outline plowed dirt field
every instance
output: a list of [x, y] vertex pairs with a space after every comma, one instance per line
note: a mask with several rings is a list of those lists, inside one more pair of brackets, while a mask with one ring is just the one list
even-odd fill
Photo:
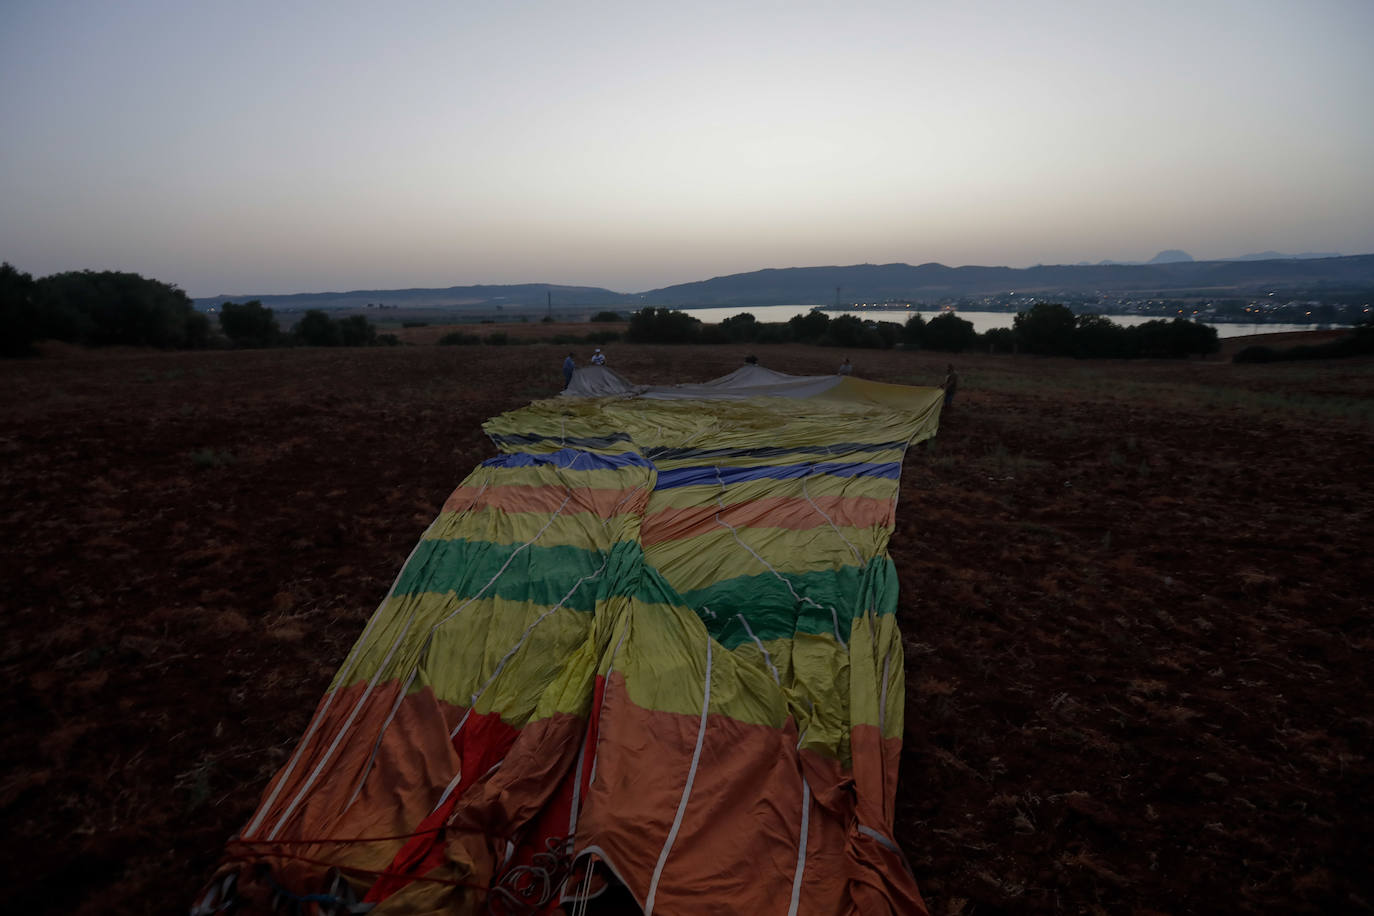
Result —
[[[962, 388], [935, 441], [908, 452], [891, 551], [901, 575], [908, 690], [897, 833], [933, 913], [1326, 913], [1374, 908], [1373, 749], [1374, 360], [1247, 366], [1212, 360], [1123, 363], [959, 355]], [[483, 419], [557, 392], [566, 345], [439, 347], [422, 341], [390, 349], [180, 353], [67, 351], [0, 365], [0, 607], [4, 618], [0, 822], [7, 913], [182, 913], [302, 731], [328, 681], [444, 498], [477, 462], [496, 454], [479, 429]], [[705, 381], [737, 368], [745, 348], [608, 345], [611, 367], [637, 382]], [[851, 352], [857, 375], [904, 384], [939, 384], [949, 359], [935, 353]], [[797, 374], [832, 372], [844, 353], [807, 346], [756, 347], [763, 365]]]

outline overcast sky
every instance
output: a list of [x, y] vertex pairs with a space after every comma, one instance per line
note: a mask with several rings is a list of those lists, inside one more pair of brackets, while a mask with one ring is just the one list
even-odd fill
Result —
[[1374, 2], [1367, 0], [1064, 2], [584, 2], [248, 2], [3, 0], [0, 4], [0, 258], [36, 276], [69, 269], [124, 269], [178, 284], [194, 296], [523, 282], [603, 286], [626, 292], [767, 267], [891, 262], [1000, 265], [1148, 259], [1162, 248], [1182, 248], [1201, 260], [1260, 251], [1374, 253]]

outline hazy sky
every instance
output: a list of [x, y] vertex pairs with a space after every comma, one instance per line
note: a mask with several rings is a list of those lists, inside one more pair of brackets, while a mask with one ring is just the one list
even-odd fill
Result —
[[766, 267], [889, 262], [1003, 265], [1147, 259], [1162, 248], [1183, 248], [1200, 259], [1275, 250], [1374, 253], [1374, 2], [1362, 0], [963, 2], [517, 2], [249, 2], [4, 0], [0, 5], [0, 257], [37, 276], [68, 269], [125, 269], [177, 284], [195, 296], [534, 281], [594, 285], [627, 292]]

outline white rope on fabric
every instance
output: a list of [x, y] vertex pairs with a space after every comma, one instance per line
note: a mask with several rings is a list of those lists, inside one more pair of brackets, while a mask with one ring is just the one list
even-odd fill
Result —
[[331, 759], [355, 720], [408, 631], [415, 615], [413, 611], [360, 698], [325, 753], [266, 838], [273, 841]]
[[[847, 539], [833, 520], [814, 500], [810, 495], [807, 486], [805, 476], [801, 480], [803, 494], [807, 501], [820, 516], [829, 524], [831, 528], [844, 544], [850, 549], [858, 563], [862, 564], [863, 560], [860, 551]], [[810, 466], [814, 470], [815, 464]]]
[[[367, 687], [333, 741], [276, 825], [268, 835], [268, 839], [275, 839], [287, 819], [295, 810], [333, 756], [342, 740], [351, 728], [355, 719], [404, 639], [415, 619], [416, 610], [412, 609], [405, 623]], [[573, 496], [570, 490], [563, 502], [534, 537], [517, 548], [481, 590], [444, 618], [432, 626], [413, 665], [407, 674], [407, 681], [411, 679], [418, 668], [420, 660], [438, 628], [481, 597], [502, 575], [516, 556], [539, 539], [552, 524]], [[389, 599], [410, 561], [424, 540], [423, 536], [399, 572], [385, 601]], [[434, 528], [432, 523], [426, 534]]]
[[[337, 694], [337, 690], [330, 690], [324, 704], [313, 718], [290, 760], [275, 784], [272, 791], [259, 808], [257, 814], [243, 832], [244, 838], [250, 838], [259, 829], [304, 752], [314, 734], [324, 720]], [[392, 597], [404, 571], [435, 524], [431, 522], [402, 565], [386, 595], [370, 617], [362, 633], [346, 657], [336, 680], [342, 683], [351, 672], [363, 653], [367, 640], [385, 605]]]
[[478, 592], [469, 598], [460, 606], [432, 626], [426, 642], [432, 637], [435, 631], [484, 595], [504, 573], [516, 557], [526, 549], [535, 543], [548, 529], [573, 497], [570, 489], [568, 494], [558, 508], [550, 516], [548, 520], [532, 538], [515, 549], [498, 570]]
[[706, 659], [703, 700], [698, 732], [691, 762], [680, 800], [671, 828], [663, 846], [653, 873], [644, 909], [644, 916], [652, 916], [657, 889], [666, 863], [681, 826], [699, 765], [708, 720], [712, 669], [712, 638], [706, 633]]
[[[615, 669], [615, 661], [628, 633], [629, 625], [629, 620], [627, 619], [615, 648], [612, 652], [611, 658], [604, 679], [604, 686], [600, 705], [597, 711], [597, 721], [600, 723], [611, 685], [611, 675]], [[602, 739], [602, 730], [599, 725], [597, 741], [593, 748], [593, 753], [589, 778], [589, 783], [595, 783], [600, 744]]]
[[[584, 582], [599, 577], [604, 571], [609, 562], [609, 554], [607, 554], [600, 567], [594, 572], [580, 578], [558, 602], [549, 608], [529, 624], [517, 642], [502, 657], [487, 680], [471, 698], [469, 713], [479, 699], [502, 672], [508, 662], [523, 645], [537, 626], [566, 603]], [[466, 714], [450, 735], [450, 738], [456, 737], [467, 719]]]
[[780, 685], [780, 678], [778, 670], [773, 663], [769, 654], [763, 643], [753, 631], [744, 615], [741, 613], [737, 615], [747, 634], [761, 652], [764, 660], [776, 683]]
[[373, 767], [385, 733], [396, 716], [403, 701], [407, 695], [418, 674], [418, 670], [411, 674], [404, 687], [400, 690], [375, 740], [368, 760], [352, 794], [342, 810], [346, 812], [358, 798], [365, 783]]
[[809, 828], [809, 814], [811, 797], [808, 783], [803, 772], [802, 777], [802, 807], [798, 856], [793, 882], [788, 912], [788, 916], [796, 916], [799, 906], [802, 883], [806, 863]]
[[842, 647], [847, 648], [847, 642], [842, 636], [838, 619], [838, 611], [832, 606], [824, 606], [807, 596], [800, 595], [793, 586], [790, 580], [770, 564], [741, 538], [737, 528], [722, 519], [720, 514], [726, 510], [722, 499], [725, 489], [720, 466], [714, 468], [721, 489], [716, 498], [717, 504], [720, 510], [714, 516], [715, 522], [730, 531], [735, 542], [752, 556], [769, 572], [783, 583], [797, 603], [806, 604], [819, 610], [827, 610], [831, 612], [836, 639]]

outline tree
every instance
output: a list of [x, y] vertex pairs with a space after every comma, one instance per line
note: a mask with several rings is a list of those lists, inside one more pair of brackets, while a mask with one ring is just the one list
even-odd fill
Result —
[[1077, 315], [1073, 336], [1073, 355], [1080, 358], [1129, 358], [1134, 356], [1136, 340], [1128, 329], [1099, 314]]
[[726, 338], [732, 342], [752, 342], [757, 339], [759, 328], [759, 323], [754, 315], [746, 312], [737, 314], [725, 319], [720, 323], [720, 327]]
[[190, 298], [176, 286], [131, 273], [111, 271], [98, 272], [86, 270], [61, 273], [42, 278], [37, 284], [44, 336], [96, 346], [120, 345], [174, 348], [187, 346], [204, 327], [198, 319]]
[[1074, 344], [1075, 316], [1069, 308], [1060, 304], [1038, 303], [1027, 310], [1018, 312], [1013, 323], [1020, 345], [1026, 352], [1045, 355], [1068, 355], [1072, 353]]
[[370, 346], [376, 343], [377, 333], [376, 329], [365, 315], [351, 315], [338, 322], [339, 333], [342, 345], [354, 347], [361, 346]]
[[626, 319], [617, 311], [604, 310], [597, 313], [590, 319], [592, 323], [622, 322]]
[[219, 323], [222, 331], [235, 347], [248, 348], [271, 347], [280, 340], [280, 330], [272, 309], [264, 307], [258, 299], [241, 304], [226, 302], [221, 305], [219, 311]]
[[6, 261], [0, 268], [0, 356], [21, 356], [31, 354], [33, 342], [38, 339], [42, 327], [41, 314], [37, 298], [37, 286], [30, 274], [21, 272]]
[[903, 326], [902, 341], [905, 349], [916, 350], [924, 346], [924, 338], [926, 322], [919, 312], [910, 317]]
[[631, 317], [626, 337], [630, 342], [649, 343], [691, 343], [699, 337], [701, 325], [699, 320], [683, 312], [664, 308], [646, 307], [637, 311]]
[[328, 347], [341, 345], [342, 339], [339, 327], [323, 310], [312, 309], [307, 311], [292, 329], [292, 334], [302, 345]]
[[815, 343], [824, 337], [830, 323], [830, 319], [826, 312], [814, 309], [804, 315], [793, 316], [788, 322], [793, 338], [799, 342], [808, 343]]
[[830, 320], [820, 341], [823, 345], [845, 348], [865, 348], [866, 329], [862, 320], [853, 315], [845, 314]]
[[959, 318], [954, 312], [945, 312], [927, 322], [924, 331], [925, 346], [929, 349], [947, 352], [959, 352], [974, 347], [978, 340], [972, 322]]

